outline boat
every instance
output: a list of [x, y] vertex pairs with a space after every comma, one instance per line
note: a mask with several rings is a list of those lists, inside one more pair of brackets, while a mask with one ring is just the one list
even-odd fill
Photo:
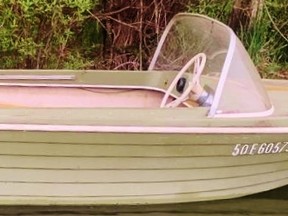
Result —
[[233, 31], [221, 22], [202, 15], [183, 13], [176, 15], [169, 23], [164, 31], [147, 71], [48, 70], [0, 70], [0, 205], [138, 205], [193, 202], [236, 198], [288, 185], [288, 112], [287, 108], [288, 82], [283, 80], [272, 80], [262, 79], [242, 44]]

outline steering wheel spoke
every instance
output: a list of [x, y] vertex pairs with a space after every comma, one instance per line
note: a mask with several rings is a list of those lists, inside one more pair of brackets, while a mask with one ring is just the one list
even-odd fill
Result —
[[[170, 85], [165, 93], [160, 106], [162, 108], [173, 108], [178, 106], [182, 103], [189, 98], [189, 95], [192, 90], [201, 88], [199, 80], [205, 66], [206, 60], [206, 55], [203, 53], [199, 53], [189, 60], [179, 72]], [[181, 95], [173, 101], [168, 103], [167, 102], [170, 95], [177, 85], [178, 82], [184, 74], [194, 63], [193, 76], [185, 83], [188, 83], [188, 85]], [[198, 92], [193, 92], [196, 93]]]

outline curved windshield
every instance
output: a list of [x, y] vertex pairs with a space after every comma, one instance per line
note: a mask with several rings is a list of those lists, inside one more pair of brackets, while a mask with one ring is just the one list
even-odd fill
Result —
[[148, 70], [159, 70], [163, 71], [172, 70], [180, 71], [185, 64], [192, 58], [199, 53], [205, 53], [207, 57], [206, 65], [202, 74], [211, 77], [211, 76], [216, 77], [216, 82], [215, 80], [209, 83], [213, 90], [216, 91], [216, 87], [221, 70], [224, 64], [225, 59], [229, 46], [230, 35], [224, 25], [218, 25], [205, 17], [199, 16], [194, 16], [190, 14], [177, 14], [168, 25], [163, 34], [150, 65]]
[[218, 97], [215, 97], [215, 100], [210, 111], [210, 115], [212, 116], [216, 115], [220, 117], [239, 116], [247, 117], [264, 116], [271, 114], [273, 110], [273, 107], [261, 81], [261, 79], [257, 70], [239, 39], [234, 34], [232, 39], [236, 42], [232, 42], [229, 54], [226, 57], [227, 61], [224, 66], [226, 66], [222, 72], [223, 78], [221, 77], [217, 91]]
[[171, 21], [166, 28], [160, 41], [148, 70], [155, 70], [168, 71], [166, 70], [180, 71], [189, 60], [199, 53], [204, 53], [207, 58], [205, 68], [201, 76], [201, 84], [204, 89], [209, 89], [213, 93], [213, 97], [208, 115], [211, 117], [238, 117], [261, 116], [271, 114], [273, 108], [263, 86], [259, 75], [244, 47], [231, 29], [225, 25], [215, 20], [201, 15], [185, 14], [177, 14]]

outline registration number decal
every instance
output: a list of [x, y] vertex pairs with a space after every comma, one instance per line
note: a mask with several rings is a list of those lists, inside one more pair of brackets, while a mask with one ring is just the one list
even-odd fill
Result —
[[276, 143], [264, 143], [244, 144], [236, 144], [232, 152], [232, 156], [248, 155], [252, 155], [271, 154], [275, 154], [279, 153], [288, 152], [288, 142], [278, 142]]

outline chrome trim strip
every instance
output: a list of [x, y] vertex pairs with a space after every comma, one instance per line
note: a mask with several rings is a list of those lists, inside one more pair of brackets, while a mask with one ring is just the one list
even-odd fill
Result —
[[76, 76], [74, 75], [0, 75], [0, 80], [75, 80], [76, 78]]

